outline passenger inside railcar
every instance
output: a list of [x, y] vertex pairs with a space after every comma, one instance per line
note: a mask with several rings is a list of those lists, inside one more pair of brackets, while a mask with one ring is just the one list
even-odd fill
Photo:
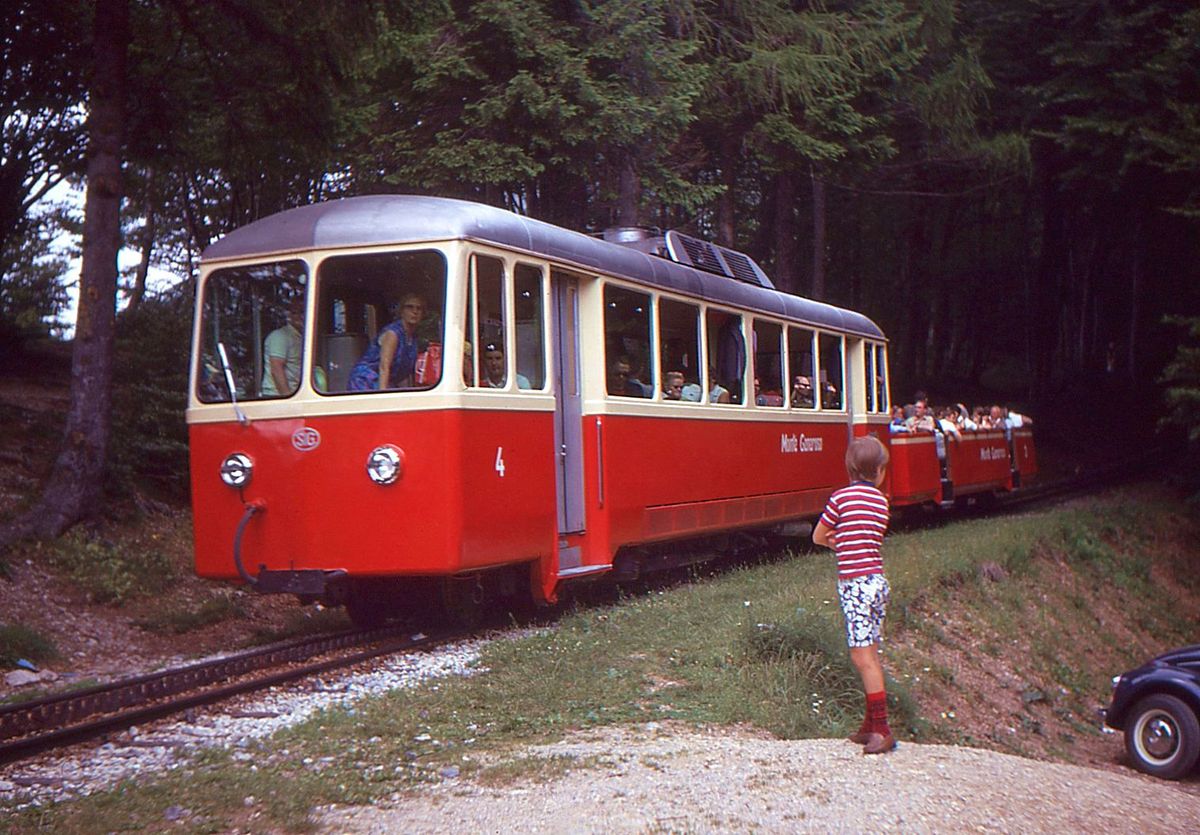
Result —
[[463, 381], [466, 386], [475, 386], [475, 374], [472, 343], [468, 340], [464, 340], [462, 359], [462, 365]]
[[955, 440], [961, 439], [961, 431], [955, 419], [957, 412], [953, 407], [943, 407], [937, 410], [937, 416], [936, 421], [938, 431]]
[[829, 381], [825, 381], [822, 386], [821, 401], [823, 409], [837, 409], [841, 408], [841, 395], [837, 387]]
[[756, 377], [755, 380], [755, 402], [757, 406], [779, 407], [784, 405], [784, 400], [779, 391], [770, 389], [764, 390], [762, 386], [761, 379]]
[[267, 362], [261, 385], [261, 392], [264, 397], [279, 397], [292, 395], [299, 387], [302, 353], [302, 331], [304, 327], [304, 296], [294, 296], [287, 304], [284, 313], [284, 323], [269, 334], [265, 340], [263, 355]]
[[417, 293], [409, 292], [402, 296], [398, 318], [381, 329], [351, 372], [348, 387], [349, 391], [366, 391], [396, 389], [413, 386], [418, 355], [429, 346], [418, 337], [418, 328], [425, 318], [427, 308], [424, 298]]
[[909, 431], [916, 432], [933, 432], [936, 428], [936, 424], [933, 416], [929, 410], [927, 399], [921, 398], [914, 403], [912, 416], [908, 418], [907, 422]]
[[637, 377], [633, 371], [631, 361], [627, 355], [621, 355], [615, 361], [610, 369], [608, 384], [608, 393], [617, 396], [645, 398], [649, 396], [647, 388]]
[[814, 404], [812, 383], [810, 377], [802, 375], [798, 375], [793, 378], [792, 397], [792, 408], [812, 408]]
[[967, 408], [963, 403], [957, 403], [956, 406], [957, 413], [956, 420], [961, 431], [976, 431], [979, 429], [978, 422], [972, 418], [970, 413]]
[[[507, 384], [507, 369], [503, 344], [500, 340], [487, 343], [484, 347], [484, 375], [481, 385], [486, 388], [505, 388]], [[518, 372], [516, 376], [517, 388], [527, 390], [533, 387], [525, 376]]]
[[910, 431], [905, 415], [905, 410], [903, 406], [896, 405], [892, 410], [892, 415], [888, 430], [892, 434], [905, 433], [909, 433]]
[[991, 416], [993, 424], [1001, 426], [1010, 429], [1020, 428], [1027, 425], [1031, 426], [1033, 422], [1030, 418], [1015, 411], [999, 405], [995, 405], [991, 407]]
[[664, 376], [663, 399], [668, 400], [682, 400], [682, 392], [685, 385], [685, 375], [680, 371], [675, 370], [666, 372]]

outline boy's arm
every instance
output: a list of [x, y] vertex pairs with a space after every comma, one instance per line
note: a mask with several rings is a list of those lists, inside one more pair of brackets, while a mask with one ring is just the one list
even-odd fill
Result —
[[835, 547], [834, 542], [833, 529], [831, 528], [822, 521], [819, 521], [813, 531], [812, 538], [814, 544], [832, 549]]

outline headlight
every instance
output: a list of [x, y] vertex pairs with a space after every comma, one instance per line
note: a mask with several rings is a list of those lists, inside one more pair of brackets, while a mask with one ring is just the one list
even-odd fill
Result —
[[253, 463], [248, 455], [241, 453], [233, 453], [224, 460], [220, 468], [220, 478], [229, 487], [239, 489], [244, 487], [250, 482], [253, 471]]
[[384, 445], [374, 449], [370, 454], [367, 463], [367, 472], [372, 481], [377, 484], [384, 485], [392, 484], [402, 476], [404, 456], [403, 451], [392, 445]]

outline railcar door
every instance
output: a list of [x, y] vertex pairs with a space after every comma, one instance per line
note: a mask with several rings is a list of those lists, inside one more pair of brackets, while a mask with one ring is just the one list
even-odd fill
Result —
[[554, 269], [552, 278], [556, 392], [555, 444], [558, 451], [558, 465], [556, 469], [556, 485], [558, 501], [558, 528], [560, 535], [585, 531], [584, 481], [582, 447], [582, 395], [579, 371], [578, 316], [578, 278]]

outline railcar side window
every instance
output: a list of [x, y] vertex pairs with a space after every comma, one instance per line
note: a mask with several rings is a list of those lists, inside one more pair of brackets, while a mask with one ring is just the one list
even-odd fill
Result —
[[651, 397], [655, 387], [652, 370], [651, 343], [650, 295], [607, 284], [604, 290], [605, 315], [604, 319], [608, 395], [631, 397]]
[[876, 405], [878, 413], [890, 414], [890, 405], [888, 395], [887, 365], [884, 345], [875, 345], [874, 349], [876, 358], [875, 367]]
[[515, 269], [515, 305], [516, 364], [518, 388], [540, 390], [544, 388], [546, 379], [545, 368], [543, 274], [541, 268], [526, 264], [518, 264]]
[[788, 329], [788, 373], [791, 385], [790, 398], [790, 408], [814, 409], [815, 405], [813, 383], [814, 375], [814, 334], [811, 330], [793, 327]]
[[472, 297], [477, 301], [474, 310], [468, 312], [468, 319], [472, 320], [475, 327], [471, 337], [475, 362], [475, 379], [480, 388], [506, 388], [508, 381], [508, 351], [506, 343], [505, 266], [501, 259], [480, 255], [473, 255], [471, 261]]
[[702, 375], [700, 371], [699, 308], [695, 305], [669, 299], [659, 299], [660, 378], [663, 382], [661, 397], [665, 400], [684, 402], [702, 402]]
[[713, 403], [730, 403], [739, 404], [743, 402], [744, 380], [747, 361], [745, 338], [742, 327], [742, 319], [740, 315], [709, 308], [706, 315], [706, 329], [709, 369], [709, 401]]
[[753, 324], [754, 332], [754, 367], [755, 405], [781, 408], [785, 401], [783, 390], [783, 372], [781, 352], [782, 334], [782, 327], [776, 323], [755, 319]]
[[303, 261], [289, 261], [214, 270], [205, 282], [202, 296], [201, 341], [195, 378], [197, 398], [206, 404], [231, 401], [230, 382], [237, 401], [289, 397], [298, 390], [302, 375], [305, 322], [305, 286], [307, 282], [307, 269]]
[[875, 378], [874, 367], [875, 358], [873, 345], [865, 342], [863, 353], [864, 374], [862, 379], [865, 381], [866, 407], [867, 414], [876, 412], [874, 376]]
[[843, 374], [843, 337], [822, 333], [819, 338], [819, 375], [820, 403], [822, 409], [842, 409], [844, 401]]
[[324, 259], [317, 271], [316, 365], [313, 370], [314, 387], [319, 393], [332, 394], [429, 389], [441, 379], [446, 279], [445, 256], [434, 250], [411, 251], [334, 256]]

